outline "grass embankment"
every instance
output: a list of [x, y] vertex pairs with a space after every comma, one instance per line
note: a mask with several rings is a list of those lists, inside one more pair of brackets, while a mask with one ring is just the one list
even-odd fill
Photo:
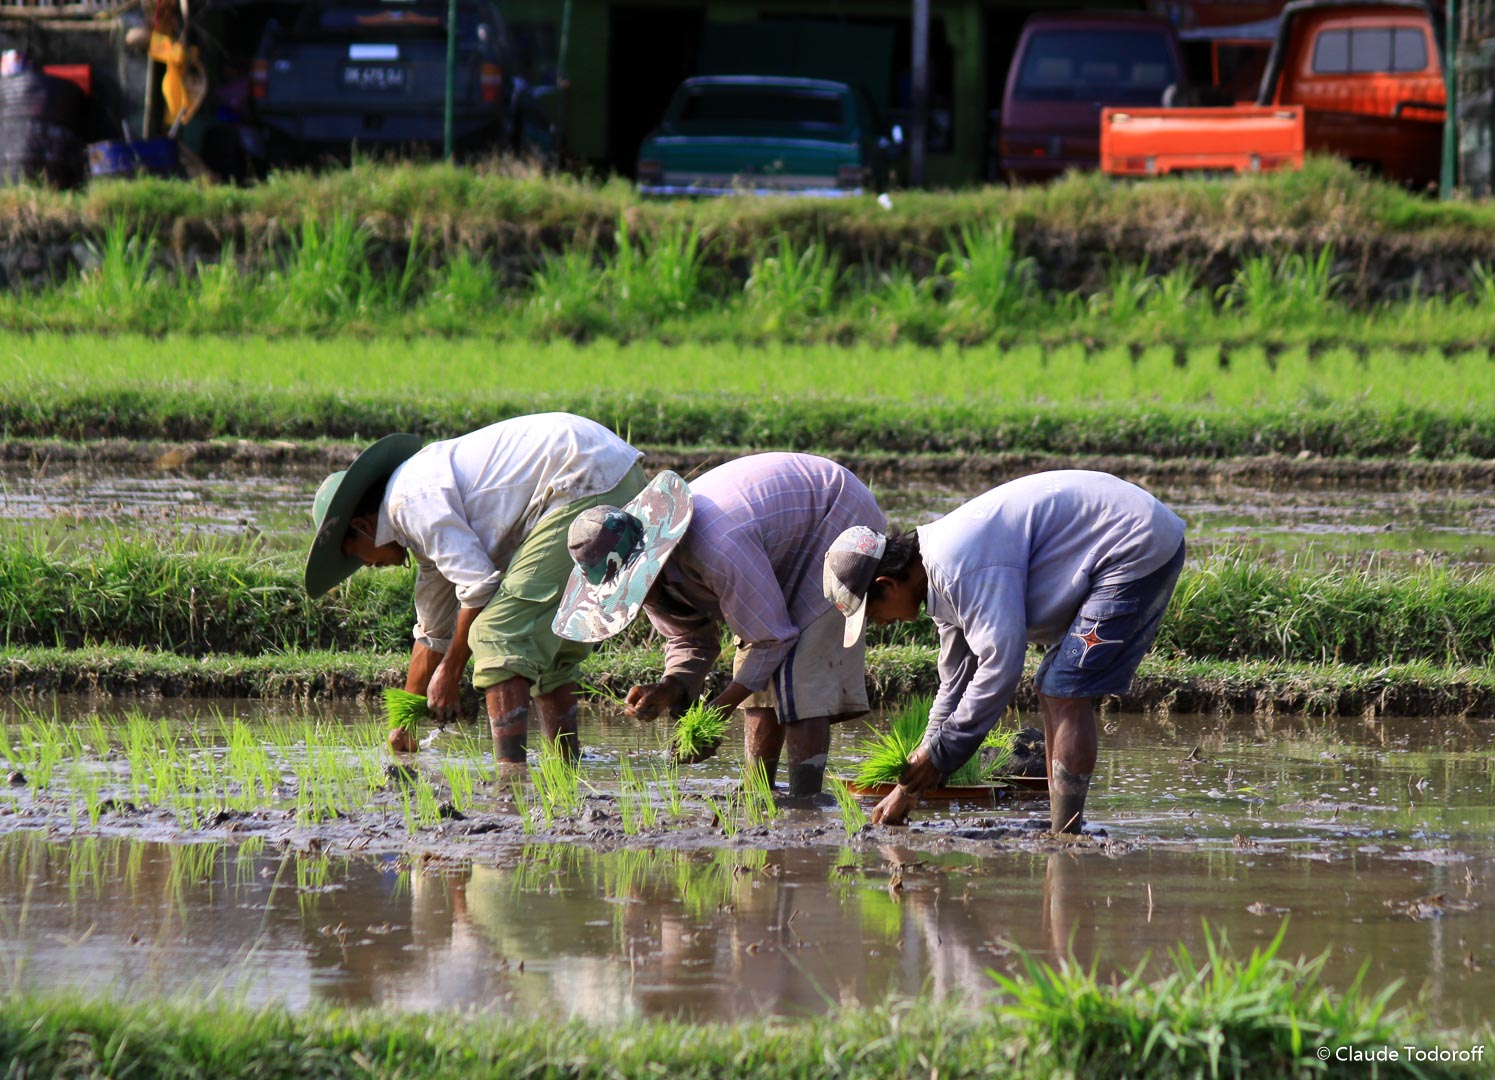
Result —
[[[153, 648], [189, 655], [278, 653], [290, 650], [409, 649], [412, 571], [361, 571], [328, 597], [313, 602], [304, 594], [301, 560], [295, 555], [265, 556], [243, 547], [171, 552], [145, 541], [119, 539], [71, 556], [50, 553], [33, 544], [0, 546], [0, 646], [73, 648], [92, 643]], [[1195, 659], [1357, 664], [1482, 662], [1495, 650], [1495, 573], [1423, 568], [1407, 571], [1343, 568], [1323, 569], [1266, 563], [1229, 552], [1185, 568], [1155, 647], [1160, 654]], [[925, 620], [911, 627], [872, 628], [870, 642], [933, 647], [933, 624]], [[642, 620], [599, 654], [637, 648], [648, 639], [647, 621]]]
[[1307, 349], [1146, 348], [1020, 347], [850, 349], [834, 346], [639, 345], [418, 340], [291, 340], [41, 335], [0, 337], [0, 347], [11, 359], [0, 376], [0, 430], [12, 438], [129, 439], [366, 439], [404, 429], [432, 438], [453, 436], [508, 416], [554, 408], [593, 416], [639, 444], [754, 447], [873, 453], [1007, 451], [1209, 457], [1307, 452], [1325, 456], [1495, 457], [1495, 365], [1485, 347], [1453, 356], [1336, 349], [1310, 357]]
[[[1264, 252], [1240, 236], [1229, 259], [1212, 248], [1210, 261], [1179, 260], [1160, 273], [1150, 251], [1128, 259], [1114, 235], [1070, 259], [1081, 271], [1053, 266], [1053, 244], [1022, 231], [1042, 233], [1052, 222], [1019, 223], [998, 213], [951, 221], [943, 234], [924, 246], [869, 253], [850, 262], [824, 234], [799, 241], [792, 221], [746, 246], [697, 223], [642, 226], [630, 210], [603, 242], [578, 225], [570, 241], [516, 269], [495, 267], [487, 255], [411, 224], [396, 266], [377, 248], [376, 227], [339, 207], [326, 220], [305, 209], [292, 231], [247, 263], [232, 242], [168, 259], [154, 225], [111, 218], [101, 238], [85, 241], [81, 265], [39, 290], [0, 292], [0, 326], [30, 331], [262, 334], [350, 332], [362, 334], [693, 341], [742, 343], [978, 344], [1095, 342], [1184, 347], [1202, 343], [1307, 344], [1312, 351], [1347, 344], [1460, 350], [1481, 344], [1495, 303], [1495, 258], [1424, 253], [1437, 295], [1374, 277], [1362, 244], [1343, 252], [1323, 240], [1300, 252], [1291, 241]], [[1227, 216], [1213, 224], [1230, 233], [1240, 224]]]
[[[1484, 664], [1415, 663], [1364, 665], [1266, 661], [1197, 660], [1148, 655], [1121, 706], [1133, 710], [1166, 709], [1177, 712], [1307, 713], [1314, 715], [1495, 715], [1495, 677]], [[120, 696], [168, 696], [262, 698], [292, 700], [363, 699], [374, 709], [383, 688], [403, 683], [408, 653], [343, 650], [336, 652], [289, 652], [255, 656], [216, 654], [194, 659], [156, 650], [107, 645], [78, 648], [0, 647], [0, 689], [20, 693], [78, 692]], [[927, 646], [875, 646], [869, 651], [867, 672], [872, 706], [889, 709], [916, 695], [932, 693], [939, 685], [935, 651]], [[588, 687], [617, 697], [634, 685], [657, 682], [664, 664], [658, 648], [636, 647], [592, 655], [582, 667]], [[1026, 712], [1038, 708], [1030, 680], [1022, 681], [1012, 704]], [[709, 693], [724, 688], [730, 673], [722, 666], [708, 683]], [[480, 715], [478, 697], [469, 690], [464, 715]], [[1028, 660], [1028, 676], [1036, 672], [1037, 654]]]
[[[142, 542], [120, 540], [69, 558], [14, 544], [0, 552], [0, 685], [16, 689], [291, 698], [369, 696], [401, 679], [411, 620], [409, 572], [361, 573], [322, 601], [308, 601], [301, 584], [299, 559], [231, 549], [173, 553]], [[1297, 709], [1320, 713], [1495, 713], [1495, 679], [1483, 665], [1495, 645], [1495, 573], [1458, 574], [1436, 569], [1391, 572], [1268, 565], [1228, 554], [1186, 568], [1158, 640], [1127, 703], [1133, 707], [1169, 707], [1180, 711]], [[868, 676], [877, 702], [888, 705], [937, 686], [933, 629], [927, 621], [908, 628], [873, 628]], [[588, 681], [615, 692], [657, 678], [663, 662], [642, 621], [587, 660]]]
[[1244, 958], [1211, 936], [1206, 957], [1194, 958], [1181, 946], [1171, 954], [1170, 973], [1150, 979], [1138, 974], [1110, 983], [1072, 963], [1055, 967], [1025, 958], [1023, 973], [1000, 978], [1001, 1005], [979, 1008], [926, 1000], [838, 1011], [827, 1018], [711, 1024], [633, 1019], [626, 1030], [574, 1021], [519, 1020], [335, 1010], [299, 1014], [210, 1003], [108, 1002], [71, 997], [8, 996], [0, 1013], [0, 1054], [18, 1074], [156, 1077], [238, 1076], [293, 1077], [435, 1076], [700, 1077], [733, 1076], [901, 1077], [918, 1075], [1044, 1078], [1060, 1075], [1179, 1077], [1309, 1077], [1362, 1074], [1372, 1060], [1377, 1077], [1486, 1076], [1489, 1032], [1434, 1031], [1413, 1012], [1387, 1008], [1389, 994], [1356, 987], [1337, 993], [1319, 981], [1323, 961], [1281, 958], [1281, 931], [1271, 943]]

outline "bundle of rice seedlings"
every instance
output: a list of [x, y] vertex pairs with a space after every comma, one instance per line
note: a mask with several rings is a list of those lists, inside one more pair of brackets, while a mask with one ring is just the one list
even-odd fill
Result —
[[[865, 741], [856, 748], [866, 756], [855, 776], [858, 784], [865, 787], [896, 783], [907, 766], [910, 755], [921, 745], [934, 698], [926, 696], [911, 700], [890, 718], [890, 730]], [[979, 751], [946, 779], [948, 786], [973, 786], [985, 783], [992, 771], [991, 767], [983, 770]], [[993, 731], [984, 742], [983, 746], [999, 739], [1007, 745], [1007, 760], [1011, 755], [1011, 739], [1018, 729]]]
[[926, 696], [911, 700], [890, 718], [889, 730], [861, 742], [855, 749], [866, 756], [854, 776], [858, 784], [865, 787], [896, 783], [907, 765], [909, 757], [921, 744], [933, 698]]
[[390, 687], [383, 690], [383, 698], [386, 717], [391, 727], [413, 732], [427, 713], [427, 698], [423, 695], [411, 693], [400, 688]]
[[689, 764], [704, 760], [714, 753], [721, 741], [728, 725], [728, 714], [722, 710], [698, 702], [691, 705], [679, 719], [672, 734], [670, 746], [671, 755], [676, 761]]

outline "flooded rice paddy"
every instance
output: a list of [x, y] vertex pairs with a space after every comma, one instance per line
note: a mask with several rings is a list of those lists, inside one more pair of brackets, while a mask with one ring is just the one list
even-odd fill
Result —
[[[1260, 554], [1282, 557], [1304, 555], [1361, 560], [1374, 555], [1394, 563], [1427, 560], [1482, 565], [1495, 561], [1495, 506], [1484, 487], [1368, 487], [1362, 483], [1298, 485], [1286, 480], [1279, 484], [1148, 483], [1150, 488], [1189, 522], [1191, 550], [1199, 555], [1221, 546], [1245, 547]], [[149, 467], [70, 461], [48, 465], [0, 464], [0, 526], [18, 527], [61, 544], [125, 529], [190, 543], [195, 538], [258, 538], [273, 548], [298, 549], [304, 544], [308, 507], [326, 469], [302, 465], [268, 468]], [[917, 523], [938, 517], [987, 488], [979, 479], [966, 486], [920, 481], [894, 487], [873, 485], [880, 500], [897, 522]]]
[[[461, 802], [462, 812], [426, 821], [399, 808], [407, 786], [383, 782], [382, 725], [364, 710], [262, 713], [241, 703], [175, 702], [166, 714], [62, 699], [38, 712], [12, 708], [2, 722], [14, 755], [27, 757], [21, 736], [50, 721], [109, 747], [61, 755], [46, 789], [31, 781], [0, 792], [0, 969], [12, 985], [230, 993], [248, 1001], [372, 1003], [406, 1010], [458, 1005], [533, 1016], [726, 1018], [766, 1012], [794, 1016], [921, 990], [975, 997], [994, 991], [988, 970], [1013, 970], [1021, 950], [1048, 961], [1069, 954], [1103, 972], [1168, 968], [1167, 951], [1180, 943], [1201, 956], [1206, 923], [1243, 949], [1266, 943], [1286, 918], [1287, 955], [1327, 953], [1326, 980], [1342, 989], [1363, 969], [1372, 988], [1400, 980], [1399, 1002], [1419, 1000], [1439, 1024], [1481, 1022], [1495, 987], [1495, 806], [1488, 720], [1317, 720], [1294, 717], [1107, 716], [1087, 838], [1071, 844], [1045, 836], [1045, 804], [1013, 797], [994, 810], [959, 806], [921, 809], [912, 828], [849, 831], [836, 802], [775, 799], [770, 818], [722, 811], [737, 785], [735, 738], [721, 757], [668, 778], [660, 727], [593, 713], [584, 720], [581, 801], [545, 822], [534, 786], [500, 786], [472, 729], [450, 733], [419, 756], [418, 771], [439, 800]], [[196, 759], [201, 813], [192, 819], [132, 786], [128, 730], [163, 725], [178, 752]], [[236, 789], [211, 790], [234, 756], [229, 735], [236, 722], [260, 734], [275, 779], [251, 811], [214, 812]], [[374, 762], [331, 815], [299, 815], [297, 790], [311, 771], [336, 772], [364, 755]], [[842, 725], [832, 751], [833, 771], [850, 771], [858, 726]], [[627, 828], [629, 791], [651, 800], [658, 821]], [[113, 797], [93, 821], [77, 804]], [[274, 731], [325, 733], [298, 743]], [[463, 797], [451, 778], [466, 774], [472, 787]]]

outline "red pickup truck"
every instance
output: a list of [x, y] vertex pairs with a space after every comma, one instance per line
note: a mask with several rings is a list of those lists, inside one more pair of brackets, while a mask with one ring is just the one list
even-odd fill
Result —
[[1305, 151], [1327, 153], [1414, 188], [1437, 183], [1446, 95], [1440, 52], [1441, 18], [1427, 3], [1410, 0], [1296, 0], [1286, 6], [1255, 104], [1213, 108], [1106, 109], [1101, 116], [1101, 168], [1110, 175], [1140, 177], [1195, 171], [1237, 173], [1301, 166]]

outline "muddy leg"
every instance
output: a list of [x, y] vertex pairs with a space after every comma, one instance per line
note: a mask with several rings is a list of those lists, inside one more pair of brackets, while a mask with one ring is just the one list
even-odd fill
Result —
[[486, 689], [486, 700], [491, 732], [494, 740], [496, 761], [500, 764], [523, 764], [526, 760], [526, 741], [530, 703], [530, 683], [523, 678], [513, 677]]
[[819, 794], [822, 789], [830, 740], [830, 719], [823, 717], [803, 720], [788, 727], [786, 741], [788, 753], [789, 790], [790, 796], [809, 796]]
[[775, 711], [770, 708], [746, 708], [745, 715], [744, 737], [745, 769], [761, 767], [771, 787], [774, 783], [785, 738], [785, 728], [778, 723]]
[[1055, 833], [1077, 833], [1081, 831], [1084, 807], [1097, 755], [1097, 733], [1093, 698], [1050, 698], [1040, 695], [1045, 721], [1046, 754], [1048, 762], [1051, 811], [1051, 830]]
[[574, 764], [580, 755], [578, 720], [578, 706], [576, 696], [577, 684], [564, 685], [544, 694], [536, 695], [535, 700], [545, 739], [556, 747], [565, 760]]

